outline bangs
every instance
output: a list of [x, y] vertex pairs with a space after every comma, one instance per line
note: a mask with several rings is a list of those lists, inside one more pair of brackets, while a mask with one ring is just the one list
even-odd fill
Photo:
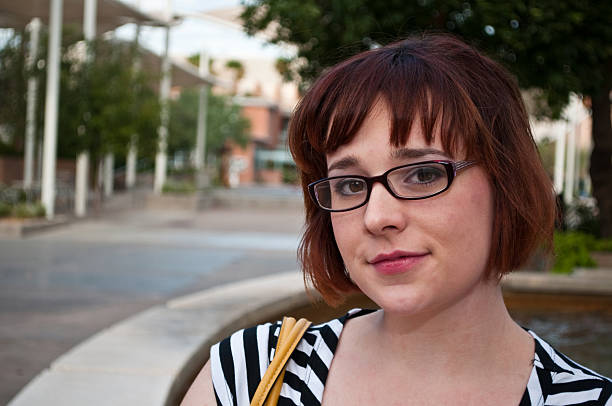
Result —
[[311, 111], [318, 119], [308, 121], [316, 124], [305, 133], [313, 148], [322, 154], [333, 153], [341, 146], [351, 142], [374, 107], [380, 101], [384, 102], [391, 118], [390, 127], [390, 144], [399, 147], [406, 144], [413, 126], [419, 125], [427, 143], [431, 144], [437, 134], [445, 152], [454, 157], [458, 155], [460, 149], [469, 157], [474, 157], [477, 132], [478, 110], [461, 85], [459, 78], [452, 77], [452, 69], [432, 63], [427, 57], [403, 45], [369, 51], [345, 62], [323, 77], [314, 87], [311, 93], [317, 93], [317, 89], [325, 89], [319, 100], [321, 104]]

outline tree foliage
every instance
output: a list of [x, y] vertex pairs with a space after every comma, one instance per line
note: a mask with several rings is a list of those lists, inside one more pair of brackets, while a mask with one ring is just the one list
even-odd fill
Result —
[[[26, 99], [27, 79], [32, 76], [39, 78], [38, 88], [41, 89], [41, 81], [43, 74], [42, 65], [44, 59], [40, 58], [34, 63], [32, 70], [26, 70], [26, 63], [27, 31], [15, 31], [6, 40], [0, 50], [0, 154], [9, 155], [19, 155], [23, 150], [23, 134], [25, 133]], [[36, 110], [40, 111], [43, 106], [40, 99]], [[40, 66], [35, 63], [39, 61], [43, 61]]]
[[[232, 102], [231, 97], [223, 95], [216, 95], [209, 90], [207, 94], [206, 141], [206, 152], [217, 155], [221, 153], [228, 140], [240, 145], [245, 146], [248, 140], [249, 121], [241, 115], [241, 108]], [[199, 90], [195, 89], [184, 89], [179, 98], [171, 103], [168, 148], [169, 154], [178, 151], [191, 151], [195, 146], [196, 132], [198, 116]]]
[[153, 156], [157, 146], [157, 131], [160, 116], [158, 98], [152, 86], [158, 82], [158, 78], [150, 77], [144, 72], [134, 68], [138, 52], [131, 44], [120, 42], [99, 40], [90, 44], [92, 59], [83, 58], [83, 52], [67, 55], [62, 59], [67, 68], [62, 69], [60, 118], [59, 133], [63, 138], [58, 138], [58, 149], [73, 155], [82, 150], [87, 150], [93, 155], [99, 157], [106, 153], [125, 154], [131, 141], [136, 135], [140, 155]]
[[503, 64], [516, 75], [520, 86], [525, 89], [535, 89], [540, 114], [558, 119], [572, 92], [581, 95], [592, 105], [594, 148], [591, 157], [590, 171], [594, 195], [598, 202], [603, 236], [612, 236], [612, 130], [610, 119], [610, 92], [612, 88], [612, 2], [560, 0], [543, 0], [536, 2], [524, 0], [505, 2], [486, 0], [420, 0], [408, 2], [397, 0], [248, 0], [242, 16], [245, 29], [250, 34], [266, 31], [272, 43], [285, 43], [297, 46], [297, 55], [289, 63], [290, 72], [305, 88], [326, 68], [353, 54], [423, 31], [441, 31], [453, 33], [482, 50]]
[[[58, 157], [75, 158], [78, 152], [86, 150], [96, 159], [108, 152], [124, 154], [131, 140], [137, 135], [140, 154], [153, 156], [157, 145], [157, 129], [159, 125], [159, 105], [157, 96], [151, 85], [157, 84], [157, 78], [150, 77], [144, 72], [134, 69], [134, 62], [138, 56], [138, 51], [130, 44], [114, 41], [97, 40], [88, 45], [82, 41], [81, 33], [67, 26], [63, 31], [60, 65], [60, 99], [58, 115]], [[37, 139], [42, 139], [46, 76], [45, 70], [47, 34], [42, 30], [38, 57], [32, 70], [25, 69], [26, 51], [29, 39], [27, 32], [15, 32], [12, 38], [6, 42], [0, 52], [0, 124], [4, 132], [5, 143], [0, 141], [0, 152], [15, 154], [23, 153], [25, 121], [27, 79], [32, 75], [38, 78], [37, 130]], [[91, 58], [87, 57], [89, 45]]]

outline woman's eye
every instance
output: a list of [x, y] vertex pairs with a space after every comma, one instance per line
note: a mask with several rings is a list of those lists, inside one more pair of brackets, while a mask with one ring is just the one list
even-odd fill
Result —
[[406, 177], [405, 182], [409, 183], [420, 184], [425, 184], [435, 182], [437, 181], [444, 175], [440, 169], [433, 167], [421, 167], [415, 169]]
[[435, 179], [436, 179], [437, 175], [434, 171], [424, 168], [422, 169], [421, 169], [417, 172], [416, 176], [419, 182], [430, 182]]
[[365, 189], [365, 185], [363, 181], [356, 179], [348, 179], [350, 180], [345, 180], [338, 182], [335, 189], [339, 193], [346, 195], [351, 195], [363, 192]]

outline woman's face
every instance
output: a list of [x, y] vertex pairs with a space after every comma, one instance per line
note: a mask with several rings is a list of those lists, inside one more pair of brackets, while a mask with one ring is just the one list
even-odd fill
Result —
[[[469, 297], [487, 284], [483, 276], [489, 255], [493, 218], [493, 204], [492, 189], [485, 171], [479, 165], [472, 165], [458, 173], [450, 188], [439, 195], [421, 200], [401, 200], [394, 198], [380, 182], [374, 184], [369, 201], [366, 205], [348, 212], [331, 213], [334, 236], [351, 279], [363, 292], [386, 311], [413, 314], [442, 310]], [[389, 142], [390, 135], [389, 116], [384, 104], [379, 103], [374, 108], [353, 140], [326, 157], [330, 176], [354, 174], [368, 176], [378, 175], [393, 167], [415, 162], [435, 159], [462, 160], [464, 156], [450, 157], [443, 151], [439, 136], [435, 136], [433, 144], [427, 144], [419, 128], [415, 125], [406, 144], [401, 148], [395, 148]]]

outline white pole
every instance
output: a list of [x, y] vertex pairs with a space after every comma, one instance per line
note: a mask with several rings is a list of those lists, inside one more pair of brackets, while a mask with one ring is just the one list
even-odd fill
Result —
[[[199, 94], [199, 103], [195, 151], [194, 158], [195, 167], [198, 172], [202, 171], [205, 167], [206, 153], [206, 130], [207, 100], [208, 86], [205, 84], [201, 86]], [[199, 71], [200, 76], [205, 77], [208, 75], [208, 57], [204, 50], [200, 52]]]
[[37, 141], [36, 153], [37, 157], [36, 172], [36, 179], [40, 184], [42, 181], [42, 176], [43, 148], [43, 140], [41, 139]]
[[[160, 101], [161, 107], [160, 122], [160, 126], [158, 130], [158, 151], [156, 157], [154, 185], [154, 193], [160, 195], [166, 181], [167, 165], [167, 143], [169, 115], [169, 107], [168, 103], [171, 84], [171, 66], [169, 56], [169, 49], [170, 25], [165, 28], [165, 43], [161, 69], [162, 75], [160, 86]], [[168, 0], [166, 14], [168, 24], [170, 24], [171, 12], [171, 1]]]
[[[208, 90], [208, 85], [201, 85], [199, 96], [199, 104], [197, 128], [196, 145], [194, 157], [196, 172], [196, 184], [199, 189], [209, 186], [209, 181], [206, 169], [206, 137]], [[199, 72], [200, 76], [206, 77], [209, 73], [208, 65], [209, 61], [208, 55], [204, 51], [200, 51]]]
[[87, 210], [88, 183], [89, 161], [89, 154], [87, 151], [83, 151], [77, 154], [76, 167], [75, 192], [75, 215], [78, 217], [85, 217]]
[[576, 155], [576, 150], [575, 127], [572, 120], [567, 126], [568, 131], [567, 150], [567, 163], [565, 175], [564, 202], [567, 204], [571, 204], [573, 200], [574, 194], [574, 186]]
[[87, 41], [91, 41], [95, 39], [96, 35], [97, 23], [97, 0], [84, 0], [84, 13], [83, 17], [84, 21], [83, 26], [84, 39]]
[[113, 195], [113, 189], [114, 183], [113, 185], [114, 162], [114, 155], [111, 153], [106, 153], [104, 161], [104, 178], [103, 182], [104, 186], [104, 196], [107, 198]]
[[43, 160], [42, 182], [41, 189], [41, 199], [42, 203], [45, 208], [47, 218], [51, 220], [54, 216], [56, 155], [57, 141], [58, 107], [59, 97], [59, 71], [61, 36], [62, 24], [62, 12], [63, 0], [51, 0], [50, 7], [49, 38], [47, 72], [46, 101], [45, 106], [44, 129]]
[[555, 146], [555, 156], [554, 179], [554, 184], [555, 192], [558, 194], [562, 193], [563, 189], [563, 180], [565, 161], [565, 151], [566, 139], [565, 126], [558, 126], [561, 128], [558, 128]]
[[78, 153], [76, 161], [75, 195], [75, 215], [78, 217], [84, 217], [87, 212], [88, 183], [89, 161], [89, 155], [88, 151], [82, 151]]
[[[137, 146], [138, 134], [133, 134], [128, 149], [126, 160], [126, 179], [125, 181], [127, 189], [132, 189], [136, 183], [137, 161]], [[134, 44], [135, 49], [138, 50], [139, 46], [139, 39], [142, 25], [138, 24], [135, 31]], [[139, 55], [136, 55], [133, 68], [134, 72], [139, 72], [141, 68], [141, 61]], [[136, 8], [140, 8], [140, 1], [136, 1]]]
[[137, 149], [135, 140], [132, 140], [130, 143], [126, 159], [126, 188], [130, 189], [133, 188], [136, 182], [136, 173], [137, 153]]
[[[89, 161], [89, 151], [82, 151], [77, 154], [76, 169], [75, 192], [75, 215], [78, 217], [84, 217], [87, 213]], [[90, 42], [94, 40], [96, 35], [97, 11], [97, 0], [85, 0], [84, 4], [83, 27], [84, 39], [88, 42], [88, 46], [86, 59], [90, 62], [94, 56], [91, 51]]]
[[24, 167], [23, 188], [30, 189], [33, 183], [34, 155], [36, 120], [36, 107], [38, 95], [38, 79], [32, 75], [36, 63], [38, 52], [41, 22], [39, 18], [35, 18], [29, 23], [30, 39], [28, 57], [26, 63], [27, 70], [31, 76], [28, 78], [27, 89], [26, 126], [25, 132], [24, 159]]

